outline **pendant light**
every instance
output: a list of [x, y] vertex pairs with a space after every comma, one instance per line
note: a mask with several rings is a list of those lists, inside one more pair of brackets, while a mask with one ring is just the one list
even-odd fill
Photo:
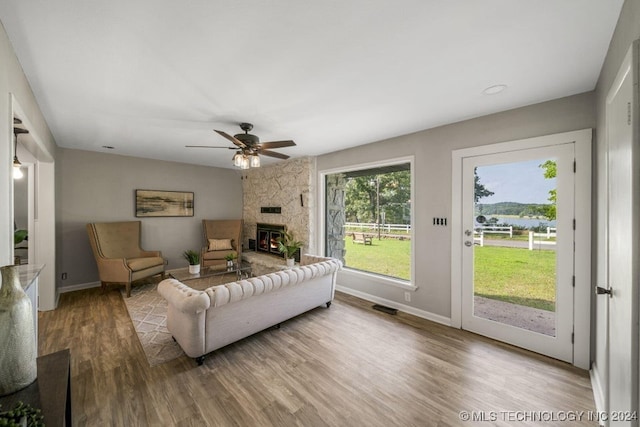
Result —
[[30, 132], [25, 129], [15, 127], [13, 128], [15, 137], [14, 148], [13, 171], [13, 179], [21, 179], [24, 175], [21, 169], [22, 164], [18, 159], [17, 154], [17, 150], [18, 134], [26, 134]]

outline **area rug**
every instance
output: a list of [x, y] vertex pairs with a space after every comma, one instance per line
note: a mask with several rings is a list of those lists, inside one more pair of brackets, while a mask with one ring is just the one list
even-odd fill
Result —
[[[150, 367], [167, 362], [185, 354], [180, 346], [174, 341], [171, 334], [166, 327], [167, 307], [167, 302], [157, 291], [157, 281], [152, 278], [131, 287], [131, 296], [127, 299], [125, 288], [120, 291]], [[189, 281], [188, 285], [194, 289], [203, 290], [211, 286], [218, 285], [234, 280], [234, 273]]]
[[123, 289], [123, 299], [149, 364], [153, 366], [167, 362], [185, 354], [180, 347], [173, 339], [166, 327], [167, 303], [157, 291], [157, 283], [147, 283], [131, 287], [131, 297], [127, 298]]

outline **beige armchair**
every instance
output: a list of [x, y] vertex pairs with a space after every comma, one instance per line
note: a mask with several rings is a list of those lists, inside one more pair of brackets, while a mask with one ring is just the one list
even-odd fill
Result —
[[127, 298], [131, 293], [131, 282], [159, 274], [165, 279], [164, 262], [160, 251], [146, 251], [140, 248], [141, 234], [141, 221], [129, 221], [127, 222], [90, 223], [86, 226], [90, 241], [96, 261], [103, 290], [106, 288], [107, 283], [125, 284]]
[[203, 220], [203, 229], [205, 245], [202, 249], [201, 256], [201, 263], [202, 267], [221, 265], [226, 263], [225, 257], [231, 253], [240, 261], [242, 250], [242, 236], [243, 222], [240, 218], [239, 220]]

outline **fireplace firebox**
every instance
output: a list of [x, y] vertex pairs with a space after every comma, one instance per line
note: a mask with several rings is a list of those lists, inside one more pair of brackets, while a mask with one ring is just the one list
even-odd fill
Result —
[[[280, 253], [278, 246], [278, 239], [282, 237], [286, 229], [285, 225], [262, 223], [257, 223], [257, 232], [255, 245], [256, 251], [266, 253], [272, 254], [277, 256], [284, 257], [284, 254]], [[300, 249], [295, 253], [294, 257], [297, 262], [300, 262]]]
[[283, 225], [260, 223], [257, 224], [257, 232], [256, 247], [257, 251], [269, 253], [282, 256], [278, 248], [278, 239], [282, 237], [283, 233], [287, 228]]

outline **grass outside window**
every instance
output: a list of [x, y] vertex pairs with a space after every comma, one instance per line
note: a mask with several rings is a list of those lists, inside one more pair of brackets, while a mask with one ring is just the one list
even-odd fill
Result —
[[384, 239], [378, 240], [377, 237], [373, 237], [371, 246], [352, 242], [354, 241], [349, 235], [345, 239], [345, 247], [346, 251], [345, 260], [347, 267], [410, 281], [411, 244], [411, 240]]
[[[555, 273], [555, 250], [538, 250], [530, 251], [526, 249], [491, 246], [474, 246], [474, 287], [475, 295], [549, 311], [555, 311], [556, 280]], [[345, 261], [347, 267], [410, 281], [411, 269], [411, 240], [381, 239], [373, 238], [371, 246], [355, 243], [349, 235], [345, 239]]]

